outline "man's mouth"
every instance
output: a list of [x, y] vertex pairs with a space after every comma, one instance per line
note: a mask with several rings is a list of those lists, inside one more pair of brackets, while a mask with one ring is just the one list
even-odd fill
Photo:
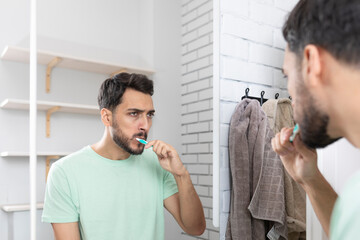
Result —
[[147, 134], [146, 133], [144, 134], [136, 134], [133, 136], [133, 140], [137, 141], [136, 140], [136, 138], [137, 138], [145, 140], [147, 139]]

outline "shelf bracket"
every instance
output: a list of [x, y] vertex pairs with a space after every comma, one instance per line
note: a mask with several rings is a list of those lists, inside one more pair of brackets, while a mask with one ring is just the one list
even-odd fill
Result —
[[59, 111], [61, 107], [60, 106], [56, 106], [51, 108], [47, 111], [46, 116], [46, 137], [49, 138], [50, 136], [50, 121], [51, 115], [55, 112]]
[[56, 57], [50, 61], [47, 66], [46, 75], [46, 93], [49, 93], [50, 91], [51, 74], [52, 70], [56, 65], [62, 61], [62, 58], [58, 57]]
[[110, 77], [112, 77], [120, 73], [127, 72], [128, 72], [128, 69], [124, 68], [122, 69], [121, 69], [118, 71], [116, 71], [110, 74]]
[[47, 156], [46, 159], [46, 178], [45, 180], [47, 181], [48, 174], [50, 169], [50, 160], [52, 159], [56, 160], [60, 158], [60, 156], [56, 155], [52, 156]]

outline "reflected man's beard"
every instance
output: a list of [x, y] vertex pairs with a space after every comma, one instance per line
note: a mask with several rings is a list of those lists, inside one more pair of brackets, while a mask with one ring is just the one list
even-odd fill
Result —
[[137, 137], [144, 137], [146, 141], [147, 137], [147, 134], [145, 133], [139, 133], [132, 136], [134, 137], [131, 139], [127, 138], [120, 129], [115, 121], [113, 121], [113, 141], [121, 148], [130, 154], [134, 155], [138, 155], [142, 154], [144, 149], [144, 145], [140, 143], [138, 143], [138, 147], [137, 149], [133, 149], [130, 147], [131, 141], [133, 139]]
[[301, 129], [300, 133], [301, 139], [308, 147], [313, 148], [323, 148], [340, 139], [341, 138], [331, 138], [327, 133], [327, 127], [329, 123], [329, 118], [327, 114], [322, 113], [317, 109], [313, 107], [307, 109], [302, 120], [300, 124], [300, 129]]
[[329, 116], [323, 112], [318, 108], [316, 103], [313, 97], [309, 94], [307, 89], [305, 89], [305, 86], [299, 86], [304, 83], [299, 83], [298, 87], [299, 92], [297, 94], [299, 95], [302, 106], [302, 113], [299, 120], [301, 140], [310, 148], [323, 148], [336, 141], [341, 138], [331, 138], [327, 133], [327, 129], [329, 122]]

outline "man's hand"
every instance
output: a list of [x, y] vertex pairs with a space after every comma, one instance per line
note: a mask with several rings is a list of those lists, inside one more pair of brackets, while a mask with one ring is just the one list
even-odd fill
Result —
[[292, 143], [290, 143], [289, 139], [292, 133], [293, 128], [283, 128], [272, 140], [272, 147], [275, 152], [279, 155], [285, 168], [292, 178], [296, 181], [302, 185], [305, 183], [314, 179], [319, 172], [317, 165], [317, 154], [315, 149], [310, 149], [303, 143], [298, 134]]
[[171, 173], [175, 176], [181, 176], [185, 174], [186, 173], [186, 169], [182, 162], [181, 161], [179, 156], [176, 150], [170, 145], [163, 142], [159, 140], [155, 140], [148, 142], [145, 147], [146, 149], [151, 147], [152, 146], [153, 147], [153, 151], [157, 154], [160, 164], [164, 169]]

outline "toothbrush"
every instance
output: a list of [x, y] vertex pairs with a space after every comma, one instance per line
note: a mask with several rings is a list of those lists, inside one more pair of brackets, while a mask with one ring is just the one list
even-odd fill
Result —
[[136, 140], [145, 145], [149, 143], [148, 142], [142, 139], [138, 138], [136, 138]]
[[296, 124], [293, 130], [293, 132], [289, 139], [290, 142], [292, 143], [294, 140], [299, 131], [299, 126], [300, 125]]

